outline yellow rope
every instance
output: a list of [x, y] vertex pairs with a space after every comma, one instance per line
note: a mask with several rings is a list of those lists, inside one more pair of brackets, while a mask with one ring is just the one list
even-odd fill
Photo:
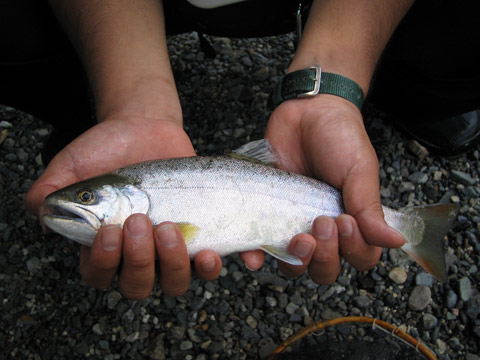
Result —
[[289, 346], [300, 340], [302, 338], [309, 335], [314, 332], [318, 331], [330, 326], [345, 323], [371, 323], [373, 328], [378, 327], [387, 331], [413, 347], [424, 355], [430, 360], [438, 360], [434, 354], [423, 344], [408, 334], [400, 329], [398, 327], [381, 320], [373, 318], [356, 316], [350, 317], [342, 317], [329, 320], [321, 321], [316, 322], [302, 329], [288, 338], [277, 347], [270, 357], [270, 360], [274, 359], [274, 355], [282, 352]]

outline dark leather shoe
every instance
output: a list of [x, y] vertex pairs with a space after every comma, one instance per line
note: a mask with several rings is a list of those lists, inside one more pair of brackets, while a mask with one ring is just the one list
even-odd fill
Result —
[[423, 121], [419, 119], [412, 120], [396, 119], [396, 123], [404, 130], [420, 143], [436, 154], [447, 156], [455, 156], [466, 152], [474, 147], [480, 140], [480, 110], [476, 110], [470, 112], [455, 116], [434, 121]]

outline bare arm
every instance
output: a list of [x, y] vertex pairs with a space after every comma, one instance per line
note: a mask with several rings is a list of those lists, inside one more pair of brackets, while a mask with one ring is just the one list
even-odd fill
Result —
[[181, 124], [181, 110], [167, 51], [162, 4], [160, 0], [99, 0], [77, 1], [50, 0], [51, 5], [81, 57], [87, 72], [94, 94], [99, 121], [118, 115], [154, 118], [161, 112], [163, 118]]
[[367, 94], [372, 76], [379, 58], [392, 34], [415, 0], [346, 0], [320, 1], [316, 0], [312, 7], [299, 48], [288, 71], [302, 69], [315, 64], [320, 64], [325, 71], [341, 74], [357, 82]]

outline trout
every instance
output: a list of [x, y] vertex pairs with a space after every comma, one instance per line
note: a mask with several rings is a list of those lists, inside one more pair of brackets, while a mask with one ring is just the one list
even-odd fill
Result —
[[[154, 226], [166, 220], [177, 223], [183, 235], [189, 256], [193, 257], [202, 250], [210, 248], [222, 256], [241, 251], [260, 249], [283, 261], [295, 265], [302, 265], [301, 260], [286, 250], [293, 235], [304, 232], [310, 234], [314, 218], [324, 215], [334, 218], [345, 212], [341, 192], [332, 186], [315, 179], [282, 170], [273, 165], [278, 159], [267, 140], [260, 140], [244, 145], [230, 156], [190, 157], [148, 161], [124, 167], [107, 174], [76, 183], [48, 195], [44, 203], [49, 211], [43, 218], [44, 223], [55, 232], [85, 245], [91, 246], [100, 227], [109, 224], [122, 225], [129, 216], [135, 213], [148, 214]], [[386, 223], [401, 233], [408, 241], [401, 248], [438, 280], [446, 280], [446, 271], [443, 250], [443, 239], [456, 216], [457, 205], [453, 204], [437, 204], [411, 208], [406, 211], [399, 211], [383, 206]]]

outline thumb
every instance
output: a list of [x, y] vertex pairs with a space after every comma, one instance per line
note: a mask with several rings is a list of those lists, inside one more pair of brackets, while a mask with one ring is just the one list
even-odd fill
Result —
[[385, 221], [382, 205], [380, 201], [379, 182], [379, 174], [378, 167], [376, 162], [369, 162], [369, 164], [355, 166], [349, 173], [345, 180], [342, 188], [346, 212], [354, 217], [366, 242], [370, 245], [388, 248], [395, 248], [400, 247], [405, 244], [406, 240], [400, 233], [388, 225]]

